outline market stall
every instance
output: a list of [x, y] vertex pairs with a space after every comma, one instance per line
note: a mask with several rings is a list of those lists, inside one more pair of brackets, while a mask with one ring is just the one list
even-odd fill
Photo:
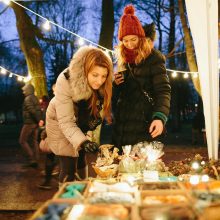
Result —
[[54, 196], [35, 212], [31, 219], [33, 220], [64, 219], [70, 220], [74, 219], [81, 220], [93, 219], [100, 220], [108, 219], [115, 220], [136, 220], [140, 219], [147, 220], [156, 220], [160, 219], [164, 220], [173, 219], [183, 220], [190, 219], [197, 219], [201, 220], [206, 219], [220, 219], [220, 215], [215, 211], [220, 209], [220, 181], [217, 181], [219, 168], [213, 161], [208, 161], [199, 155], [181, 162], [172, 164], [168, 168], [161, 159], [163, 152], [163, 145], [159, 142], [153, 142], [151, 143], [143, 142], [136, 145], [123, 147], [123, 155], [118, 155], [117, 149], [110, 145], [102, 145], [100, 153], [93, 167], [97, 174], [97, 178], [91, 178], [86, 181], [78, 181], [65, 183]]

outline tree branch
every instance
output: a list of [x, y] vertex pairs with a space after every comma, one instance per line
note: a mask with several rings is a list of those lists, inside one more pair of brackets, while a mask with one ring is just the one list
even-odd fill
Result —
[[58, 40], [42, 37], [37, 37], [40, 39], [46, 42], [53, 44], [60, 44], [73, 43], [73, 40]]
[[18, 39], [13, 39], [11, 40], [0, 42], [0, 46], [2, 44], [4, 44], [15, 41], [21, 41]]
[[[166, 56], [168, 58], [174, 56], [174, 51], [175, 53], [176, 48], [178, 48], [180, 44], [183, 40], [185, 38], [181, 38], [175, 45], [176, 46], [172, 49], [173, 50], [169, 52]], [[184, 51], [184, 53], [185, 53], [185, 52]], [[179, 54], [179, 53], [178, 52], [178, 54]]]
[[0, 15], [4, 13], [9, 7], [10, 6], [6, 6], [0, 13]]

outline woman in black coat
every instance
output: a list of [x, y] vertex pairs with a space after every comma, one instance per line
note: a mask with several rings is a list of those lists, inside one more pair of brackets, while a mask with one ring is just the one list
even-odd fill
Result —
[[134, 14], [134, 9], [132, 5], [128, 5], [124, 11], [124, 15], [121, 17], [118, 36], [120, 43], [118, 46], [118, 65], [120, 69], [124, 69], [123, 74], [119, 72], [115, 75], [115, 79], [113, 84], [114, 88], [114, 94], [116, 98], [116, 102], [113, 129], [113, 142], [120, 150], [123, 145], [132, 145], [142, 141], [151, 141], [162, 134], [169, 113], [170, 103], [170, 93], [171, 91], [168, 77], [166, 73], [165, 62], [164, 56], [157, 50], [152, 48], [151, 42], [150, 38], [146, 38], [144, 31], [138, 19]]

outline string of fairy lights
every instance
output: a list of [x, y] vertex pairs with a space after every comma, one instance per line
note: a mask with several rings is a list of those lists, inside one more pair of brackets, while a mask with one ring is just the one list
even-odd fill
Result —
[[0, 74], [3, 75], [8, 75], [9, 79], [10, 78], [14, 77], [12, 76], [16, 77], [17, 81], [22, 82], [26, 82], [30, 81], [32, 77], [30, 75], [26, 76], [23, 76], [12, 72], [1, 66], [0, 67]]
[[[44, 21], [41, 26], [44, 30], [49, 31], [51, 30], [51, 25], [57, 26], [58, 27], [63, 30], [64, 30], [78, 38], [78, 40], [77, 42], [79, 46], [85, 45], [86, 41], [89, 45], [93, 45], [105, 51], [107, 55], [111, 54], [113, 58], [115, 54], [116, 53], [112, 50], [110, 50], [94, 42], [75, 33], [50, 20], [39, 14], [35, 12], [21, 4], [13, 0], [0, 0], [0, 2], [2, 2], [6, 4], [6, 5], [10, 5], [10, 2], [12, 2], [16, 4], [34, 14], [39, 17]], [[181, 77], [185, 79], [192, 77], [193, 78], [197, 78], [198, 76], [198, 72], [184, 71], [169, 69], [166, 70], [169, 72], [170, 72], [170, 76], [173, 78], [175, 78], [179, 77], [180, 73], [182, 75]], [[0, 67], [0, 73], [4, 75], [7, 75], [7, 73], [9, 77], [13, 77], [13, 76], [17, 77], [17, 80], [20, 81], [26, 82], [30, 80], [31, 78], [31, 76], [29, 75], [25, 77], [14, 73], [1, 66]]]

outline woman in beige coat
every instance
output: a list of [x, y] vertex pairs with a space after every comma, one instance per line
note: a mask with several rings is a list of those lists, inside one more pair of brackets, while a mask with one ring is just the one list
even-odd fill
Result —
[[[60, 171], [59, 182], [73, 181], [75, 178], [75, 173], [80, 170], [82, 179], [86, 177], [87, 164], [85, 154], [85, 152], [96, 152], [98, 148], [97, 143], [89, 141], [86, 136], [86, 132], [93, 130], [102, 122], [104, 117], [109, 124], [111, 121], [111, 107], [112, 85], [112, 63], [110, 59], [102, 50], [89, 46], [84, 46], [77, 51], [73, 57], [68, 68], [63, 71], [59, 76], [56, 83], [55, 96], [51, 101], [47, 110], [46, 117], [46, 129], [49, 145], [54, 154], [58, 155], [60, 163]], [[103, 118], [99, 115], [102, 108], [103, 110]]]

